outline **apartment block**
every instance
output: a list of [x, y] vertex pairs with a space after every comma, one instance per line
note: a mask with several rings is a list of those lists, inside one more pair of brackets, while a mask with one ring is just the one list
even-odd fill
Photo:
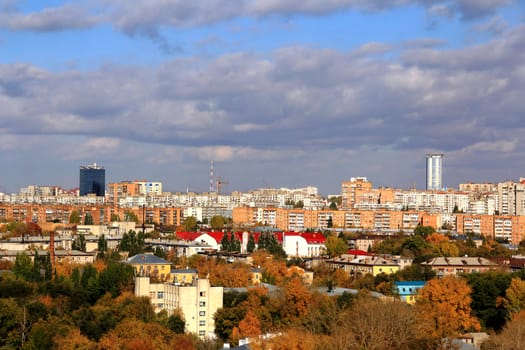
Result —
[[185, 322], [185, 330], [202, 338], [215, 338], [214, 332], [215, 328], [214, 315], [217, 310], [223, 307], [223, 287], [212, 287], [208, 279], [195, 279], [191, 285], [181, 285], [173, 283], [151, 283], [150, 277], [135, 277], [135, 295], [149, 297], [156, 312], [165, 310], [169, 316], [177, 309], [181, 309]]
[[342, 182], [341, 186], [342, 206], [343, 209], [350, 209], [352, 208], [363, 199], [364, 193], [370, 192], [372, 188], [372, 183], [368, 181], [367, 177], [352, 177], [348, 182]]

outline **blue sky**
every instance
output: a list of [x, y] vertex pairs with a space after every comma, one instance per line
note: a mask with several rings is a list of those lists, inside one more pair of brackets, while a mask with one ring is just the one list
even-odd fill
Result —
[[317, 186], [324, 195], [340, 192], [340, 183], [353, 176], [366, 176], [376, 185], [423, 188], [425, 152], [444, 152], [444, 183], [451, 188], [468, 181], [498, 181], [525, 176], [523, 150], [525, 67], [525, 4], [511, 0], [322, 0], [234, 0], [230, 1], [138, 0], [24, 1], [0, 0], [0, 161], [4, 168], [0, 176], [0, 191], [13, 192], [26, 185], [58, 185], [69, 188], [78, 186], [78, 166], [95, 162], [106, 166], [108, 182], [133, 179], [163, 181], [166, 189], [206, 191], [209, 183], [209, 160], [215, 160], [215, 172], [229, 182], [226, 191], [246, 190], [267, 186], [282, 187]]

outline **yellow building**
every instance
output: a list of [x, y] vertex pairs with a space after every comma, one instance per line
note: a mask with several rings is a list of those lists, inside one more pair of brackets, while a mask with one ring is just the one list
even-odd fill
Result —
[[135, 276], [148, 277], [154, 278], [160, 281], [165, 281], [170, 279], [171, 267], [171, 263], [163, 259], [152, 254], [138, 254], [134, 256], [127, 259], [126, 263], [130, 264], [133, 268]]
[[342, 268], [352, 276], [355, 277], [361, 277], [367, 274], [371, 274], [374, 277], [382, 273], [389, 274], [393, 274], [400, 270], [399, 262], [379, 256], [359, 256], [354, 258], [350, 257], [340, 257], [328, 261], [328, 264], [334, 268]]
[[198, 276], [198, 271], [195, 269], [191, 269], [185, 268], [187, 269], [173, 269], [170, 271], [170, 275], [169, 279], [173, 284], [178, 285], [189, 285], [193, 283]]

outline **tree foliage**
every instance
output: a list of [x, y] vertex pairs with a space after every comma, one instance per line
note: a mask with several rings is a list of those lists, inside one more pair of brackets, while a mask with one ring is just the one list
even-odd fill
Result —
[[255, 250], [256, 245], [255, 243], [255, 239], [253, 233], [250, 233], [248, 237], [247, 248], [246, 246], [247, 252], [248, 253], [253, 253]]
[[472, 308], [474, 313], [480, 320], [483, 326], [496, 330], [500, 330], [504, 325], [508, 317], [508, 312], [503, 302], [506, 290], [510, 287], [511, 277], [509, 274], [499, 271], [490, 271], [491, 272], [465, 274], [465, 277], [472, 289]]
[[197, 220], [195, 217], [191, 216], [185, 218], [182, 224], [183, 230], [186, 232], [191, 232], [197, 230], [198, 226]]
[[479, 330], [480, 326], [479, 322], [475, 317], [471, 315], [471, 288], [464, 279], [459, 278], [452, 276], [446, 276], [440, 279], [434, 279], [428, 282], [419, 292], [419, 297], [417, 303], [418, 319], [421, 325], [423, 332], [429, 336], [438, 338], [438, 339], [455, 336], [463, 332], [473, 330]]
[[69, 219], [69, 223], [74, 224], [80, 224], [81, 220], [80, 213], [78, 211], [74, 210], [73, 210], [70, 215]]
[[340, 255], [344, 253], [348, 250], [348, 246], [345, 240], [336, 236], [328, 236], [325, 242], [326, 251], [330, 258], [331, 257], [335, 257]]

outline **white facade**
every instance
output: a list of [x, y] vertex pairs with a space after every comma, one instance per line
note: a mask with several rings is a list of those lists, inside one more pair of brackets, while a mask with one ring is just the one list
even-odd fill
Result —
[[426, 190], [439, 190], [443, 189], [442, 178], [442, 162], [443, 154], [432, 153], [434, 154], [426, 154]]
[[195, 217], [197, 221], [198, 221], [202, 222], [203, 218], [203, 214], [202, 207], [186, 207], [188, 208], [184, 208], [183, 212], [184, 218], [191, 217]]
[[303, 237], [299, 235], [289, 234], [283, 233], [283, 249], [288, 256], [299, 257], [315, 257], [321, 255], [325, 248], [325, 244], [315, 243], [310, 243]]
[[181, 309], [185, 320], [185, 328], [187, 332], [193, 333], [202, 338], [214, 338], [215, 325], [213, 316], [218, 309], [223, 307], [223, 287], [211, 287], [208, 279], [198, 279], [190, 286], [180, 286], [169, 283], [150, 283], [149, 277], [135, 277], [135, 295], [149, 297], [156, 312], [165, 310], [170, 316], [175, 309]]

